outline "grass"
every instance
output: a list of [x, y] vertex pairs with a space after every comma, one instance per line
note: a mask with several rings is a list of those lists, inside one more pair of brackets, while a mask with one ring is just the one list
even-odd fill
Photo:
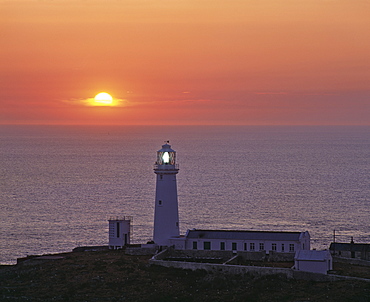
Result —
[[[317, 301], [370, 301], [370, 283], [354, 281], [324, 282], [317, 282], [297, 280], [291, 280], [278, 276], [272, 276], [257, 278], [246, 275], [233, 275], [211, 274], [201, 270], [193, 271], [148, 265], [148, 256], [132, 256], [126, 255], [121, 251], [106, 251], [102, 252], [66, 253], [63, 259], [46, 261], [34, 260], [14, 266], [0, 266], [0, 301], [171, 301]], [[343, 273], [349, 268], [341, 266], [337, 268]], [[369, 272], [368, 266], [364, 271], [365, 277]]]

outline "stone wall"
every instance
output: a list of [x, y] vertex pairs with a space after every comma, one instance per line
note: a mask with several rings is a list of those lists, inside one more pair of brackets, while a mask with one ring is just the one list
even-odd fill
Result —
[[[285, 262], [290, 261], [294, 262], [294, 253], [288, 253], [272, 252], [271, 250], [269, 255], [266, 255], [264, 251], [248, 252], [250, 251], [239, 251], [236, 253], [232, 251], [206, 250], [185, 250], [169, 249], [169, 251], [166, 255], [166, 257], [178, 257], [209, 258], [221, 258], [224, 262], [237, 255], [244, 261], [262, 261]], [[165, 258], [161, 258], [162, 260]]]
[[332, 254], [335, 253], [335, 256], [340, 257], [346, 258], [357, 259], [366, 261], [370, 261], [370, 252], [364, 251], [337, 251], [331, 250]]
[[125, 254], [132, 255], [154, 255], [156, 251], [156, 248], [154, 247], [149, 248], [147, 247], [126, 247], [125, 250]]
[[370, 266], [370, 261], [363, 260], [359, 259], [349, 258], [339, 257], [337, 256], [333, 258], [334, 262], [346, 263], [351, 264], [365, 266]]
[[231, 251], [223, 251], [203, 250], [179, 250], [169, 249], [169, 251], [166, 255], [166, 257], [179, 257], [206, 258], [220, 258], [224, 261], [226, 261], [236, 255]]
[[237, 255], [244, 261], [262, 261], [266, 260], [268, 256], [265, 253], [265, 251], [259, 251], [257, 252], [238, 252]]
[[184, 269], [196, 270], [200, 269], [212, 273], [216, 273], [242, 275], [247, 274], [258, 277], [268, 275], [280, 275], [285, 277], [289, 279], [296, 279], [316, 281], [320, 282], [327, 281], [354, 280], [359, 280], [363, 281], [370, 282], [370, 279], [366, 279], [353, 277], [334, 275], [328, 275], [308, 272], [298, 271], [293, 269], [285, 268], [263, 267], [220, 264], [201, 263], [189, 262], [170, 261], [160, 260], [156, 260], [154, 256], [149, 262], [150, 264]]
[[158, 265], [166, 267], [171, 267], [185, 269], [195, 270], [199, 269], [204, 270], [215, 273], [240, 274], [248, 274], [257, 276], [270, 275], [283, 275], [289, 278], [293, 278], [293, 271], [290, 269], [282, 268], [262, 267], [264, 268], [253, 266], [244, 266], [234, 265], [216, 264], [202, 263], [173, 261], [155, 260], [152, 258], [149, 262], [152, 264]]
[[273, 251], [270, 251], [268, 257], [268, 261], [279, 262], [281, 262], [294, 261], [295, 253], [285, 253]]

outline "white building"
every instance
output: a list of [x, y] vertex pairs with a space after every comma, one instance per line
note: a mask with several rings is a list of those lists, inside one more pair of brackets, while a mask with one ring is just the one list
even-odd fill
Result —
[[333, 262], [331, 254], [328, 250], [321, 251], [311, 250], [301, 250], [296, 253], [294, 260], [295, 262], [294, 268], [297, 270], [316, 273], [327, 274], [328, 271], [333, 269]]
[[310, 249], [310, 236], [308, 232], [285, 232], [263, 231], [224, 230], [200, 230], [195, 229], [191, 230], [188, 230], [185, 237], [171, 238], [169, 243], [177, 249], [193, 250], [242, 251], [254, 252], [257, 251], [264, 251], [267, 255], [271, 251], [285, 253], [294, 253], [297, 251]]
[[130, 244], [131, 227], [131, 223], [132, 217], [126, 216], [127, 217], [115, 218], [111, 218], [107, 221], [109, 221], [109, 248], [112, 249], [120, 249], [124, 247], [126, 245]]
[[157, 153], [157, 160], [154, 167], [154, 171], [157, 176], [156, 181], [155, 211], [154, 218], [154, 228], [153, 237], [154, 243], [160, 246], [168, 246], [170, 237], [179, 237], [179, 222], [178, 207], [177, 186], [176, 175], [179, 169], [176, 163], [176, 153], [167, 142]]

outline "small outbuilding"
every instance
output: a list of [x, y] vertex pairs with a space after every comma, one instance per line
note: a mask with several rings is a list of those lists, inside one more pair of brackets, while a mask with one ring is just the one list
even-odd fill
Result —
[[342, 243], [334, 242], [336, 243], [331, 243], [330, 248], [329, 248], [333, 256], [348, 258], [360, 259], [363, 260], [370, 261], [370, 244], [360, 243], [354, 243], [352, 239], [350, 243]]
[[315, 250], [300, 250], [296, 252], [294, 259], [295, 263], [294, 267], [296, 270], [316, 273], [327, 274], [327, 272], [333, 268], [333, 262], [331, 254], [328, 250], [319, 251]]
[[109, 249], [121, 249], [125, 246], [129, 244], [130, 244], [131, 227], [132, 217], [130, 216], [125, 216], [118, 218], [120, 217], [111, 218], [107, 221], [109, 221]]

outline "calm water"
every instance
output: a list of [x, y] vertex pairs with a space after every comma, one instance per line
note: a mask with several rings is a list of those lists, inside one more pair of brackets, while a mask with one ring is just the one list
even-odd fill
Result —
[[155, 177], [153, 167], [157, 150], [168, 139], [175, 150], [180, 168], [178, 179], [180, 226], [182, 234], [189, 228], [245, 229], [264, 230], [309, 231], [312, 238], [312, 247], [320, 249], [328, 247], [335, 228], [339, 241], [349, 241], [352, 235], [356, 242], [370, 242], [370, 127], [154, 127], [38, 126], [0, 126], [0, 211], [1, 219], [0, 242], [0, 263], [14, 263], [17, 257], [35, 254], [68, 251], [79, 245], [105, 245], [108, 240], [108, 216], [129, 215], [134, 217], [133, 242], [145, 242], [151, 238], [154, 211]]

